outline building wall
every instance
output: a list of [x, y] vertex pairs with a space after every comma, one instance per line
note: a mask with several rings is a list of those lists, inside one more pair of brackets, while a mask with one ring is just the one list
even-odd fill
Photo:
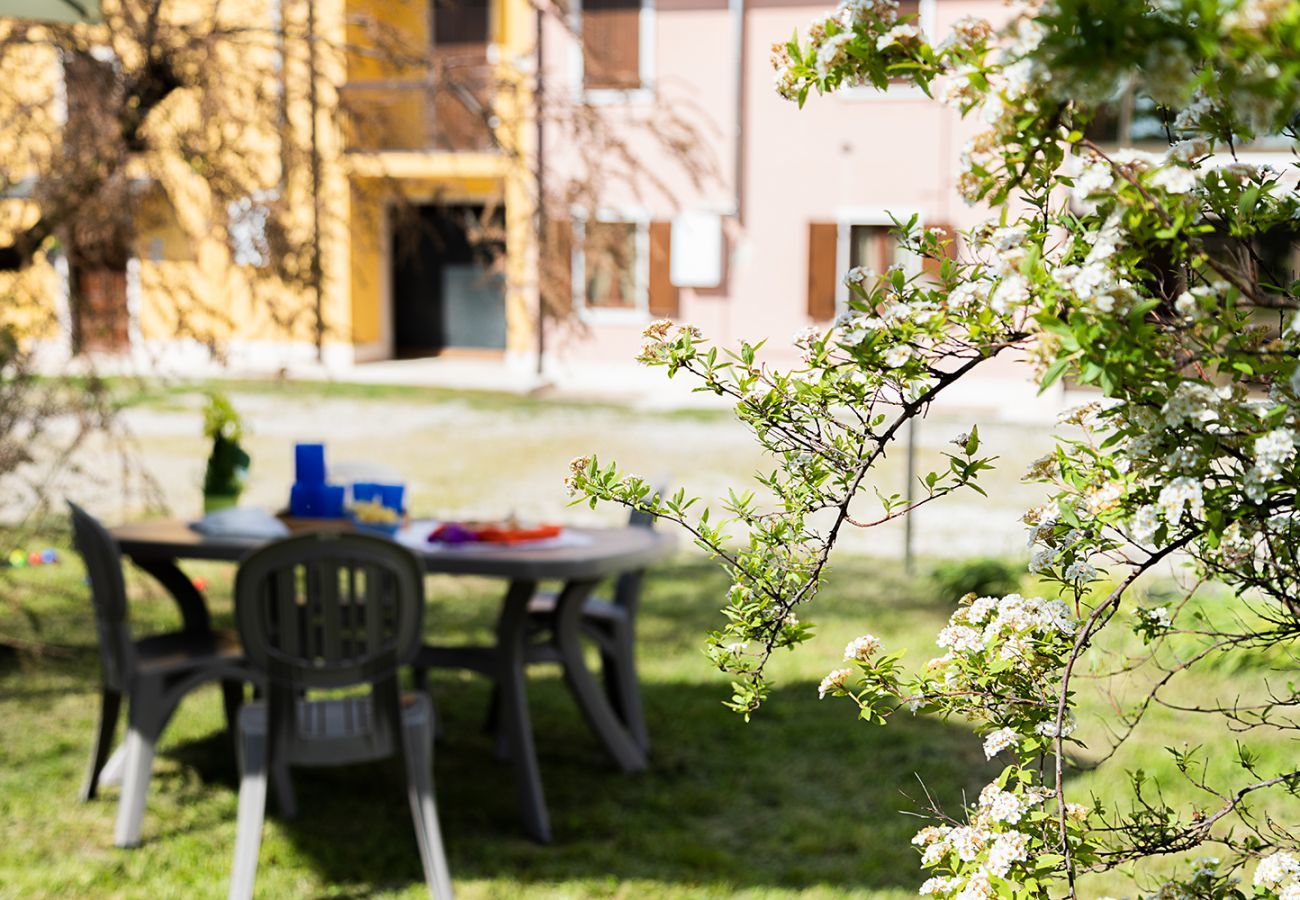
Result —
[[[834, 6], [826, 0], [746, 0], [741, 220], [729, 215], [725, 223], [727, 251], [724, 282], [718, 289], [680, 290], [680, 316], [723, 344], [771, 337], [771, 353], [790, 355], [788, 336], [807, 325], [808, 229], [811, 222], [887, 223], [889, 210], [903, 217], [916, 212], [924, 223], [969, 228], [989, 214], [965, 206], [955, 191], [958, 153], [974, 127], [915, 88], [905, 87], [883, 94], [864, 88], [828, 97], [811, 97], [802, 110], [772, 90], [771, 46], [806, 28], [810, 19]], [[671, 218], [675, 212], [697, 209], [734, 213], [735, 66], [733, 13], [720, 0], [656, 0], [654, 14], [656, 88], [661, 100], [694, 122], [707, 140], [700, 153], [718, 161], [712, 185], [695, 190], [682, 177], [681, 168], [642, 136], [633, 149], [676, 190], [644, 201], [655, 218]], [[640, 345], [640, 331], [651, 318], [648, 313], [611, 322], [595, 312], [587, 335], [574, 337], [562, 351], [570, 362], [612, 362], [631, 359]], [[998, 0], [944, 0], [924, 3], [923, 14], [939, 37], [959, 17], [978, 14], [996, 21], [1008, 13]], [[561, 144], [555, 151], [554, 169], [570, 172], [583, 150]], [[611, 104], [606, 114], [613, 118], [650, 114], [648, 103]], [[572, 38], [554, 26], [548, 34], [563, 59], [574, 51]], [[556, 65], [547, 74], [573, 87], [573, 70]], [[628, 201], [617, 188], [610, 193], [612, 206]]]

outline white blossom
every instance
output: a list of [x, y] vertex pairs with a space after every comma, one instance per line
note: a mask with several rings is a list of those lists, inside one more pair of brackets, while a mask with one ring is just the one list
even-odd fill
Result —
[[1258, 865], [1255, 872], [1253, 882], [1255, 886], [1276, 890], [1289, 880], [1300, 878], [1300, 862], [1293, 854], [1283, 851], [1278, 851], [1262, 859]]
[[1199, 482], [1189, 476], [1180, 476], [1173, 479], [1161, 489], [1158, 500], [1158, 505], [1165, 519], [1172, 525], [1180, 524], [1185, 510], [1194, 519], [1199, 519], [1203, 512], [1202, 488]]
[[993, 844], [988, 855], [988, 870], [999, 877], [1005, 877], [1014, 863], [1023, 861], [1027, 858], [1028, 836], [1020, 831], [1011, 831], [998, 835]]
[[1278, 428], [1256, 439], [1254, 446], [1256, 463], [1261, 479], [1270, 481], [1279, 479], [1282, 474], [1282, 466], [1296, 454], [1296, 435], [1291, 429]]
[[994, 731], [987, 735], [984, 741], [983, 747], [986, 758], [992, 758], [1006, 748], [1018, 746], [1019, 736], [1013, 728], [1005, 727]]
[[903, 45], [914, 42], [919, 41], [922, 36], [921, 30], [914, 24], [906, 23], [895, 26], [877, 38], [876, 45], [876, 50], [884, 50], [895, 45]]
[[881, 641], [873, 635], [865, 634], [848, 643], [844, 652], [844, 659], [865, 661], [880, 650], [882, 646]]
[[1157, 170], [1147, 181], [1148, 186], [1164, 190], [1172, 194], [1184, 194], [1193, 190], [1197, 183], [1195, 174], [1191, 169], [1176, 165], [1171, 165]]
[[848, 668], [841, 668], [832, 671], [821, 680], [818, 690], [819, 699], [824, 699], [828, 693], [832, 693], [837, 689], [843, 689], [848, 679], [854, 672]]

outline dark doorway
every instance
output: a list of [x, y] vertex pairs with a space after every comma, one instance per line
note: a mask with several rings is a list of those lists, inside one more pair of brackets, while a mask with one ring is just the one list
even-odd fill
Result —
[[425, 205], [395, 210], [392, 215], [392, 297], [393, 353], [398, 358], [434, 355], [448, 348], [503, 350], [506, 344], [504, 281], [497, 269], [503, 250], [503, 220], [499, 210], [488, 211], [481, 205]]

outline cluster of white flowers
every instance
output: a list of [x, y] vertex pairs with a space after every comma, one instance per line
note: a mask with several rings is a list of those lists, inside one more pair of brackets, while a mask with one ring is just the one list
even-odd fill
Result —
[[1168, 629], [1172, 624], [1172, 619], [1171, 614], [1167, 607], [1161, 606], [1159, 607], [1139, 610], [1137, 614], [1144, 621], [1152, 626], [1162, 629]]
[[896, 0], [840, 0], [835, 15], [837, 20], [846, 28], [874, 19], [890, 22], [894, 21], [897, 17], [899, 5]]
[[882, 643], [878, 638], [870, 634], [865, 634], [855, 639], [847, 644], [844, 651], [844, 660], [866, 661], [881, 649]]
[[847, 58], [847, 46], [854, 38], [852, 31], [841, 31], [827, 37], [818, 48], [815, 59], [815, 66], [818, 73], [823, 78], [829, 75], [831, 71]]
[[949, 877], [937, 876], [928, 879], [920, 889], [920, 895], [956, 898], [992, 898], [998, 895], [992, 886], [991, 878], [1009, 878], [1013, 865], [1029, 860], [1031, 839], [1028, 833], [1009, 827], [1018, 824], [1031, 808], [1041, 804], [1054, 795], [1054, 791], [1038, 786], [1029, 787], [1018, 793], [992, 783], [983, 788], [969, 824], [958, 826], [926, 826], [913, 837], [912, 844], [922, 849], [922, 866], [932, 867], [949, 858], [956, 864], [969, 864], [965, 873]]
[[955, 611], [937, 637], [937, 644], [949, 651], [947, 655], [931, 662], [931, 667], [939, 667], [951, 661], [956, 654], [968, 655], [996, 650], [999, 659], [1031, 665], [1036, 656], [1036, 649], [1041, 643], [1073, 635], [1078, 625], [1069, 607], [1062, 599], [1025, 598], [1018, 594], [1010, 594], [1003, 598], [981, 597]]
[[1155, 170], [1147, 179], [1146, 183], [1148, 187], [1163, 190], [1171, 194], [1185, 194], [1190, 192], [1197, 186], [1197, 179], [1193, 169], [1180, 165], [1169, 165]]
[[1059, 732], [1055, 719], [1039, 723], [1034, 729], [1037, 734], [1051, 738], [1068, 736], [1074, 731], [1077, 725], [1077, 719], [1072, 710], [1067, 710], [1061, 722]]
[[1262, 859], [1256, 869], [1253, 880], [1254, 886], [1275, 892], [1281, 900], [1300, 900], [1300, 861], [1290, 852], [1278, 851]]
[[1009, 747], [1013, 748], [1018, 745], [1020, 737], [1015, 730], [1009, 727], [1005, 727], [996, 730], [987, 735], [984, 741], [983, 747], [986, 758], [991, 759], [1003, 750]]
[[1204, 509], [1202, 489], [1200, 482], [1190, 476], [1179, 476], [1170, 480], [1160, 491], [1157, 504], [1166, 521], [1173, 525], [1178, 525], [1181, 521], [1185, 510], [1194, 521], [1202, 517]]
[[823, 678], [819, 685], [818, 692], [819, 699], [824, 699], [827, 695], [838, 689], [843, 689], [848, 679], [853, 674], [853, 670], [846, 668], [841, 668], [832, 671]]
[[884, 50], [894, 45], [907, 46], [918, 42], [922, 39], [923, 34], [919, 27], [911, 23], [903, 23], [895, 26], [877, 38], [876, 46], [877, 50]]
[[1232, 394], [1230, 387], [1226, 386], [1216, 389], [1205, 384], [1192, 381], [1184, 381], [1179, 383], [1161, 409], [1161, 413], [1167, 426], [1176, 427], [1185, 422], [1201, 426], [1218, 420], [1220, 416], [1220, 402], [1231, 398]]
[[1296, 433], [1289, 428], [1278, 428], [1256, 439], [1254, 446], [1255, 452], [1255, 466], [1262, 480], [1271, 481], [1278, 480], [1282, 475], [1282, 467], [1296, 455]]
[[1136, 543], [1149, 545], [1154, 541], [1156, 533], [1160, 525], [1159, 511], [1154, 505], [1145, 505], [1137, 510], [1129, 526], [1130, 536]]

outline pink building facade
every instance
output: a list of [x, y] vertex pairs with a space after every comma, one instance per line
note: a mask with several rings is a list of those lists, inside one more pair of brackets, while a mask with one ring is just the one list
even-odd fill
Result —
[[[840, 277], [855, 263], [879, 268], [901, 261], [892, 248], [890, 215], [956, 230], [971, 228], [992, 213], [967, 206], [955, 190], [959, 155], [975, 126], [910, 84], [883, 93], [863, 87], [811, 98], [802, 110], [774, 91], [771, 48], [831, 9], [827, 0], [602, 0], [575, 1], [568, 27], [550, 22], [544, 35], [545, 88], [588, 100], [655, 178], [610, 179], [598, 197], [597, 222], [622, 224], [630, 251], [622, 290], [612, 292], [582, 258], [583, 232], [594, 211], [574, 209], [573, 302], [584, 329], [551, 346], [564, 364], [614, 363], [634, 358], [646, 323], [663, 315], [695, 325], [722, 346], [768, 338], [770, 359], [783, 364], [794, 360], [790, 338], [800, 329], [828, 321], [847, 299]], [[921, 0], [910, 5], [933, 40], [939, 41], [956, 19], [975, 14], [995, 21], [1007, 12], [997, 0]], [[577, 177], [592, 163], [591, 149], [570, 140], [558, 124], [545, 134], [545, 178]], [[625, 63], [613, 90], [588, 74], [603, 48], [630, 46], [635, 21], [637, 60]], [[664, 149], [663, 132], [674, 135], [680, 121], [692, 127], [698, 141], [684, 158]], [[1023, 384], [1020, 366], [1007, 365], [990, 375]], [[688, 171], [698, 164], [709, 172], [696, 183]]]

